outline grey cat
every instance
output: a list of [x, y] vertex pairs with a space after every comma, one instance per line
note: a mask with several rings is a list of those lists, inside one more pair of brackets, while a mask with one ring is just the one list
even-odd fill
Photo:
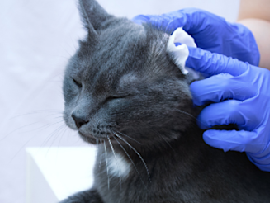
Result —
[[88, 32], [86, 39], [79, 42], [79, 49], [70, 60], [65, 72], [64, 85], [64, 94], [65, 104], [64, 119], [66, 124], [71, 128], [77, 130], [81, 138], [88, 143], [97, 144], [98, 148], [97, 160], [94, 169], [94, 183], [92, 188], [69, 197], [60, 203], [193, 203], [200, 202], [215, 203], [224, 202], [263, 203], [270, 202], [270, 173], [262, 172], [249, 161], [244, 153], [229, 152], [225, 153], [221, 150], [212, 148], [206, 145], [202, 139], [202, 132], [196, 125], [196, 118], [198, 111], [193, 107], [189, 87], [189, 79], [181, 71], [167, 52], [167, 44], [169, 36], [167, 28], [156, 29], [149, 25], [137, 25], [126, 18], [116, 17], [109, 14], [94, 0], [79, 0], [79, 9], [84, 25]]

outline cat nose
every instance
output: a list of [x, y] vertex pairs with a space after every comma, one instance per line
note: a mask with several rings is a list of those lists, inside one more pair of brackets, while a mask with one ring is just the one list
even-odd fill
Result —
[[87, 124], [89, 121], [84, 119], [81, 117], [74, 114], [72, 114], [72, 117], [75, 122], [75, 123], [78, 128], [78, 129], [82, 126]]

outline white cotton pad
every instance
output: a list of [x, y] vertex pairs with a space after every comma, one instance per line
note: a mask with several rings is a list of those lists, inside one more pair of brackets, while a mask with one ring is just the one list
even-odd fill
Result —
[[[196, 47], [196, 45], [192, 37], [185, 32], [182, 28], [177, 28], [169, 38], [168, 43], [167, 49], [173, 59], [178, 67], [180, 68], [183, 74], [187, 74], [188, 72], [185, 65], [189, 54], [189, 50], [188, 50], [187, 46], [194, 47]], [[181, 45], [176, 46], [175, 43], [181, 43]]]

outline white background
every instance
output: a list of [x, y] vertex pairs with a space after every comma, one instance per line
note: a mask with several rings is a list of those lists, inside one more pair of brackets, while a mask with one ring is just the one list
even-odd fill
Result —
[[[63, 71], [68, 59], [75, 52], [77, 45], [77, 40], [83, 37], [85, 33], [79, 19], [75, 0], [0, 0], [0, 7], [0, 114], [0, 203], [25, 203], [26, 174], [25, 147], [42, 147], [85, 146], [75, 133], [65, 126], [61, 116], [63, 109], [62, 87]], [[199, 7], [225, 17], [227, 20], [234, 21], [237, 17], [239, 2], [238, 0], [138, 0], [131, 1], [126, 0], [99, 0], [100, 4], [106, 8], [110, 13], [120, 16], [132, 17], [139, 14], [158, 14], [186, 7]]]

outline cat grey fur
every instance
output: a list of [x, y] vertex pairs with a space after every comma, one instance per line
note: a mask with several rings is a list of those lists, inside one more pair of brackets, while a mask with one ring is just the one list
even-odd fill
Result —
[[94, 170], [94, 183], [92, 188], [69, 197], [60, 203], [182, 203], [211, 202], [215, 203], [224, 202], [262, 203], [270, 202], [270, 173], [262, 172], [249, 161], [244, 153], [231, 152], [225, 153], [221, 150], [212, 148], [206, 145], [202, 139], [202, 132], [196, 125], [197, 110], [193, 107], [187, 78], [176, 65], [167, 52], [168, 32], [165, 28], [157, 30], [148, 25], [137, 25], [126, 18], [116, 17], [109, 14], [94, 0], [79, 0], [79, 9], [85, 27], [88, 33], [86, 39], [79, 42], [79, 49], [70, 60], [65, 72], [64, 83], [64, 93], [65, 103], [64, 120], [69, 127], [78, 131], [80, 136], [88, 143], [98, 145], [97, 161]]

